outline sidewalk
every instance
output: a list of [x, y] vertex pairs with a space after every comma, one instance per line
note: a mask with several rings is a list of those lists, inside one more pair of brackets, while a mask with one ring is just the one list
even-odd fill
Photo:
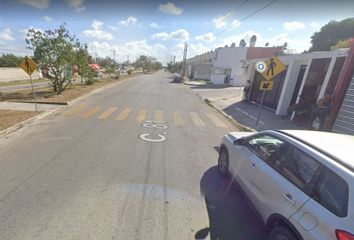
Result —
[[[4, 101], [6, 102], [0, 102], [0, 109], [3, 110], [14, 110], [31, 111], [35, 111], [35, 104], [33, 103], [28, 103], [12, 102], [8, 102]], [[44, 112], [47, 111], [52, 111], [57, 109], [63, 107], [62, 105], [50, 104], [37, 104], [38, 108], [38, 111]]]
[[203, 99], [203, 100], [208, 99], [210, 103], [217, 109], [223, 112], [231, 117], [237, 122], [242, 125], [246, 127], [254, 130], [279, 129], [298, 129], [300, 128], [288, 120], [281, 117], [274, 114], [276, 113], [268, 109], [262, 108], [261, 114], [259, 120], [257, 127], [256, 125], [257, 117], [259, 109], [259, 106], [251, 103], [242, 101], [243, 89], [242, 87], [222, 87], [218, 86], [208, 87], [196, 87], [194, 86], [189, 88]]

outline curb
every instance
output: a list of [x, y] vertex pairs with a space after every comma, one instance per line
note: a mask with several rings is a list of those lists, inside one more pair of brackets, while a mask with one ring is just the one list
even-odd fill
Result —
[[33, 117], [23, 121], [19, 123], [4, 130], [0, 131], [0, 138], [1, 138], [21, 128], [31, 124], [32, 123], [36, 121], [54, 114], [64, 108], [64, 106], [63, 106], [51, 111], [44, 112]]
[[219, 108], [215, 108], [217, 107], [211, 103], [207, 97], [204, 101], [206, 104], [213, 108], [229, 120], [234, 124], [237, 125], [237, 126], [242, 128], [247, 131], [252, 132], [254, 132], [258, 131], [254, 129], [239, 123], [240, 122], [238, 122], [230, 115], [229, 115], [223, 111], [218, 109]]
[[[37, 101], [37, 104], [45, 104], [60, 105], [68, 105], [68, 102], [58, 102], [42, 101]], [[11, 101], [7, 101], [10, 102], [26, 103], [30, 103], [34, 104], [34, 101], [17, 100], [9, 100]]]

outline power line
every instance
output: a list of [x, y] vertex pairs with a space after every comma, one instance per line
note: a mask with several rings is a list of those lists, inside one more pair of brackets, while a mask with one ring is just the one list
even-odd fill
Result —
[[[221, 22], [225, 21], [226, 20], [227, 20], [234, 15], [235, 15], [236, 12], [234, 11], [232, 12], [231, 12], [224, 16], [220, 21]], [[249, 0], [246, 0], [242, 2], [236, 9], [236, 10], [240, 9], [243, 5], [247, 3]], [[212, 27], [206, 32], [209, 32], [215, 28], [213, 27]]]
[[[239, 21], [240, 23], [251, 17], [261, 11], [270, 6], [279, 0], [274, 0], [272, 1], [261, 8], [255, 11], [243, 18]], [[228, 27], [230, 28], [227, 28], [221, 31], [214, 36], [218, 36], [226, 31], [230, 30], [233, 27]]]

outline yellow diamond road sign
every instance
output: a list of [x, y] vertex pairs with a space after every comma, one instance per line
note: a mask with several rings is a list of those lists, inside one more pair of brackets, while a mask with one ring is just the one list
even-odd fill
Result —
[[274, 81], [261, 81], [260, 88], [260, 90], [268, 91], [272, 90]]
[[273, 78], [286, 69], [285, 68], [285, 67], [281, 62], [276, 56], [274, 56], [265, 61], [266, 67], [264, 71], [262, 72], [261, 73], [265, 80], [269, 80]]
[[21, 61], [20, 68], [22, 68], [28, 75], [32, 75], [32, 73], [36, 70], [37, 66], [37, 64], [30, 58], [26, 56], [22, 62]]

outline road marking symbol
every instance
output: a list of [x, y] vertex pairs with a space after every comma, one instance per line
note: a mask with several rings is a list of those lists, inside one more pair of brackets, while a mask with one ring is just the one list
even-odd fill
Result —
[[166, 137], [164, 135], [160, 134], [156, 135], [160, 138], [148, 138], [150, 137], [147, 137], [151, 135], [148, 133], [144, 133], [146, 134], [142, 134], [139, 136], [142, 140], [150, 142], [162, 142], [166, 140]]

